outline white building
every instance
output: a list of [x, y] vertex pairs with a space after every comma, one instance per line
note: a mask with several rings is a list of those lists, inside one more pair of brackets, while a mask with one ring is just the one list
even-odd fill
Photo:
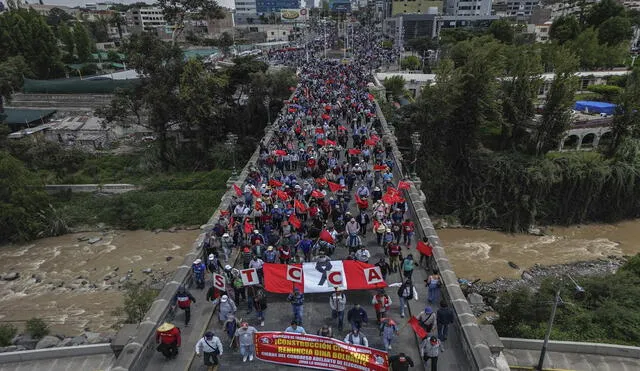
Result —
[[252, 23], [251, 21], [247, 21], [247, 19], [258, 19], [256, 4], [256, 0], [235, 0], [235, 21], [242, 23]]
[[445, 15], [458, 16], [487, 16], [491, 15], [492, 1], [490, 0], [445, 0], [445, 7], [444, 11]]
[[127, 23], [131, 32], [136, 33], [146, 31], [152, 31], [158, 28], [163, 28], [167, 26], [167, 22], [164, 18], [163, 12], [161, 8], [151, 7], [146, 8], [134, 8], [127, 11], [126, 15]]
[[507, 0], [506, 3], [507, 4], [506, 13], [507, 16], [516, 17], [530, 17], [534, 8], [540, 5], [540, 0]]
[[544, 43], [549, 41], [549, 31], [551, 27], [552, 23], [551, 21], [547, 21], [542, 24], [527, 24], [527, 33], [534, 34], [535, 36], [535, 41]]

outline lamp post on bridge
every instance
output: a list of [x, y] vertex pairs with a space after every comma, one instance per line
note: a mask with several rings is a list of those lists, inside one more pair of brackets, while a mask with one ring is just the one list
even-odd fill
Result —
[[232, 133], [228, 133], [227, 135], [227, 139], [225, 143], [231, 150], [232, 156], [233, 166], [232, 173], [232, 177], [237, 177], [236, 160], [236, 147], [238, 139], [237, 135]]
[[[535, 370], [539, 371], [543, 371], [543, 366], [549, 340], [555, 318], [557, 308], [560, 303], [564, 304], [564, 303], [560, 295], [561, 291], [562, 285], [561, 285], [556, 292], [551, 313], [549, 320], [547, 331], [544, 339], [538, 364]], [[568, 273], [564, 275], [569, 278], [574, 285], [574, 298], [579, 299], [584, 298], [585, 294], [585, 290], [580, 286], [576, 282]]]
[[413, 165], [413, 170], [411, 176], [412, 180], [417, 178], [416, 166], [417, 168], [417, 155], [422, 145], [421, 141], [420, 140], [420, 134], [419, 132], [415, 132], [411, 134], [411, 140], [414, 154]]

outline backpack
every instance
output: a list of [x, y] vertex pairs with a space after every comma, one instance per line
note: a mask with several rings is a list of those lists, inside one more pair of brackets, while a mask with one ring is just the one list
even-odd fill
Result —
[[406, 271], [410, 271], [414, 269], [414, 264], [413, 259], [405, 259], [403, 263], [403, 270]]
[[[349, 342], [350, 344], [354, 344], [353, 339], [353, 333], [350, 333], [349, 336]], [[356, 345], [363, 345], [362, 343], [363, 337], [362, 333], [361, 335], [360, 333], [359, 340], [359, 344]]]

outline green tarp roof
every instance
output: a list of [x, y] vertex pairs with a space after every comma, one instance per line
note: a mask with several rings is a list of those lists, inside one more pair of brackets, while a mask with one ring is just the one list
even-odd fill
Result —
[[7, 124], [22, 124], [31, 123], [46, 118], [50, 116], [56, 112], [56, 110], [34, 109], [21, 109], [5, 108], [5, 113], [6, 117], [4, 121]]

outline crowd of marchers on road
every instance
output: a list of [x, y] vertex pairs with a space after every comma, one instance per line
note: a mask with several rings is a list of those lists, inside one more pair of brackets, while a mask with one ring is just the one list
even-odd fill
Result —
[[[375, 248], [384, 251], [384, 256], [375, 262], [386, 281], [392, 273], [399, 273], [403, 281], [389, 284], [395, 294], [380, 288], [368, 303], [355, 302], [347, 309], [347, 293], [337, 290], [326, 299], [333, 317], [338, 322], [337, 331], [327, 324], [314, 331], [316, 335], [334, 337], [343, 331], [345, 312], [350, 331], [340, 339], [347, 343], [368, 346], [370, 341], [360, 328], [371, 320], [368, 313], [375, 312], [376, 324], [393, 370], [405, 370], [414, 365], [414, 360], [402, 352], [393, 355], [393, 342], [398, 333], [398, 324], [392, 317], [390, 306], [396, 297], [400, 304], [400, 317], [404, 318], [407, 301], [418, 300], [418, 290], [412, 279], [414, 268], [428, 263], [428, 257], [413, 250], [417, 242], [428, 244], [428, 240], [415, 241], [415, 225], [408, 212], [407, 203], [397, 188], [410, 182], [394, 179], [393, 171], [395, 164], [390, 143], [382, 139], [373, 96], [366, 90], [371, 68], [393, 59], [393, 55], [378, 49], [378, 40], [354, 28], [356, 59], [347, 64], [318, 59], [307, 60], [306, 49], [295, 49], [270, 55], [282, 63], [299, 66], [299, 83], [284, 112], [275, 124], [273, 140], [260, 144], [260, 159], [251, 166], [245, 183], [240, 187], [234, 185], [235, 195], [228, 209], [221, 211], [219, 219], [205, 237], [202, 258], [193, 262], [193, 276], [197, 289], [206, 289], [209, 273], [224, 274], [227, 284], [222, 290], [211, 285], [207, 290], [206, 299], [217, 313], [220, 330], [216, 335], [212, 329], [196, 344], [195, 355], [202, 355], [208, 370], [217, 370], [223, 351], [221, 335], [232, 341], [232, 348], [238, 348], [244, 363], [255, 358], [254, 333], [264, 326], [268, 308], [268, 296], [264, 286], [264, 263], [285, 264], [315, 261], [321, 263], [333, 260], [356, 260], [370, 264], [372, 255], [365, 243], [366, 237], [375, 235]], [[440, 277], [436, 271], [426, 280], [428, 305], [415, 318], [425, 335], [421, 345], [421, 357], [435, 370], [449, 324], [453, 323], [453, 313], [440, 298]], [[168, 358], [176, 357], [181, 341], [177, 324], [165, 323], [157, 329], [158, 350]], [[296, 288], [287, 296], [292, 310], [292, 321], [286, 332], [306, 334], [303, 315], [304, 294]], [[191, 305], [197, 299], [182, 285], [174, 298], [175, 306], [184, 312], [185, 326], [189, 326]], [[240, 268], [256, 268], [260, 285], [245, 286], [240, 275]], [[248, 313], [256, 311], [256, 326], [239, 321], [236, 314], [243, 301]], [[306, 45], [316, 55], [323, 47], [321, 40]]]

